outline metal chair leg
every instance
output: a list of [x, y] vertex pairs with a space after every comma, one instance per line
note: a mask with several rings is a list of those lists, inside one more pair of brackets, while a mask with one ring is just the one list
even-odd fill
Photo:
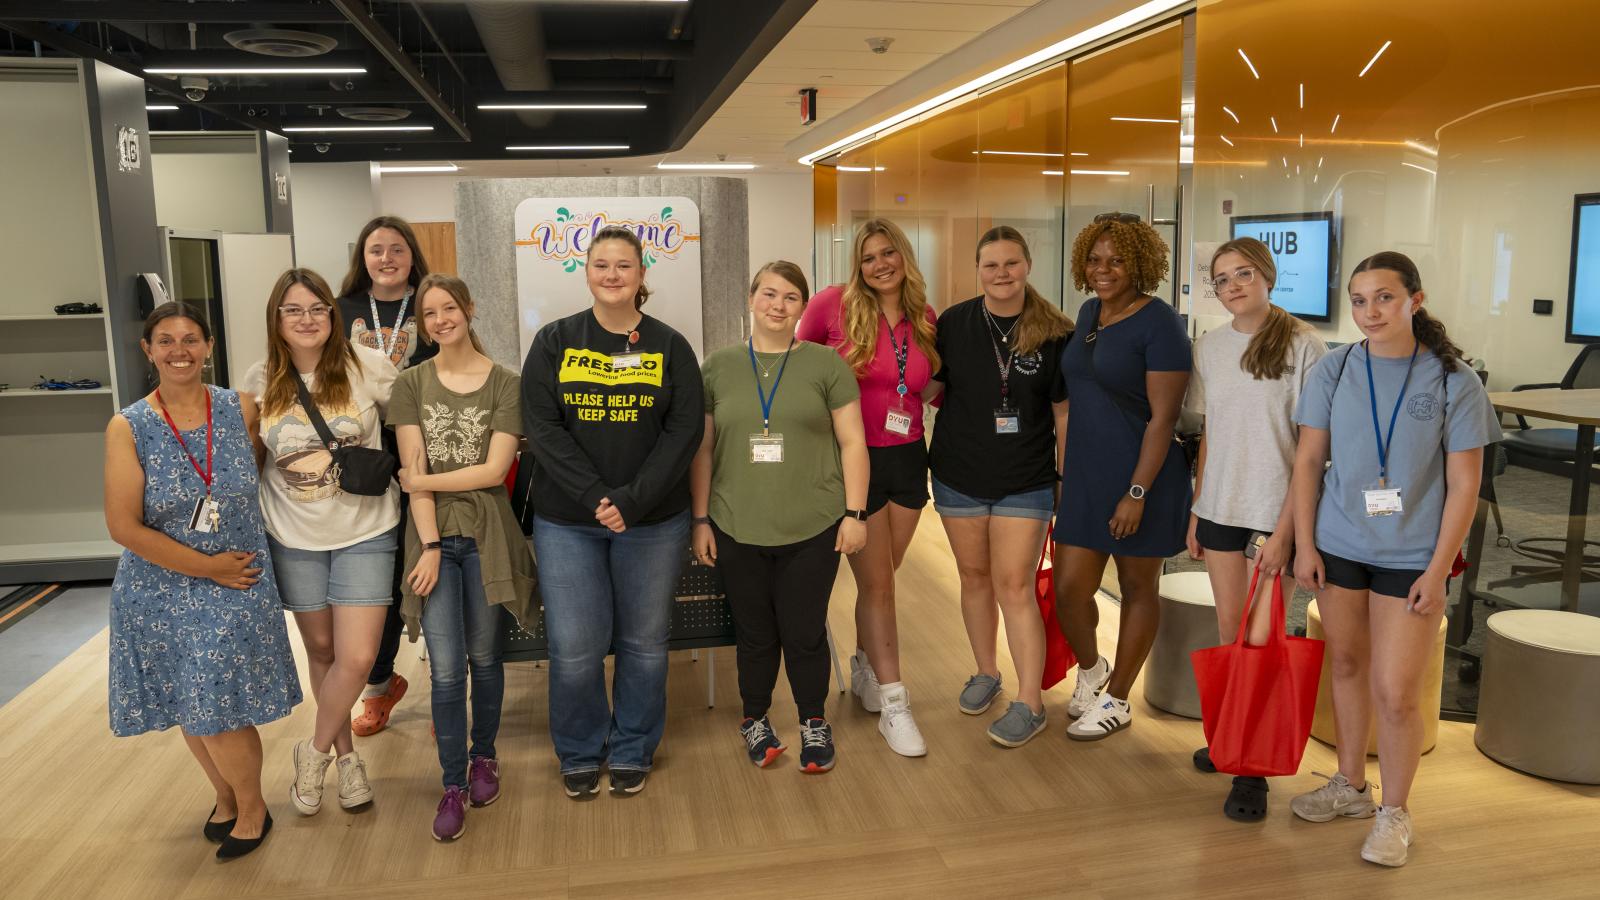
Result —
[[714, 649], [707, 648], [707, 660], [708, 664], [706, 668], [707, 675], [708, 705], [708, 709], [715, 707], [715, 680]]
[[825, 632], [835, 677], [839, 693], [846, 693], [846, 683], [833, 636], [831, 632], [831, 625], [825, 624]]

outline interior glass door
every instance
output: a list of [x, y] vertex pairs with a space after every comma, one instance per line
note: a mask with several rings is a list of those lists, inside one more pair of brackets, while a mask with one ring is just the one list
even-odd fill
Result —
[[217, 239], [173, 236], [168, 237], [171, 281], [169, 288], [173, 300], [187, 304], [205, 319], [215, 341], [215, 349], [203, 368], [202, 378], [206, 383], [228, 387], [228, 369]]

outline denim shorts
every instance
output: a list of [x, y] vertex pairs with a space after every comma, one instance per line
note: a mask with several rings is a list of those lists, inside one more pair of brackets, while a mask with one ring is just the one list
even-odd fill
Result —
[[287, 547], [267, 536], [283, 608], [295, 612], [313, 612], [327, 608], [330, 604], [342, 606], [386, 606], [394, 603], [394, 559], [397, 551], [399, 530], [399, 526], [348, 547], [327, 551], [304, 550]]
[[1053, 517], [1056, 504], [1054, 487], [1048, 486], [1009, 495], [993, 500], [976, 498], [957, 492], [935, 477], [931, 480], [934, 508], [942, 517], [971, 517], [992, 516], [1025, 518], [1048, 522]]

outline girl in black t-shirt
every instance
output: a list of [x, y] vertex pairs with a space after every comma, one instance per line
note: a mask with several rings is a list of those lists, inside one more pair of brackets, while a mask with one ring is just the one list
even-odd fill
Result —
[[1046, 726], [1040, 683], [1045, 660], [1045, 634], [1033, 592], [1033, 574], [1055, 505], [1067, 400], [1057, 371], [1063, 344], [1074, 323], [1027, 282], [1032, 258], [1023, 236], [1010, 226], [996, 226], [981, 237], [976, 258], [984, 295], [946, 309], [937, 326], [937, 347], [943, 366], [934, 377], [943, 384], [944, 403], [934, 429], [930, 454], [934, 503], [947, 532], [960, 574], [962, 613], [978, 668], [961, 692], [958, 704], [964, 713], [982, 715], [1001, 690], [995, 640], [1000, 616], [1005, 618], [1007, 638], [1019, 682], [1014, 701], [987, 732], [1004, 747], [1020, 747]]

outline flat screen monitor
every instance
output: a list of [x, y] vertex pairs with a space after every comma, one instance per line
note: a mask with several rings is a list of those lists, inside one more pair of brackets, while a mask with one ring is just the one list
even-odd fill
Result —
[[1576, 343], [1590, 343], [1600, 341], [1600, 193], [1592, 193], [1575, 196], [1566, 341]]
[[1298, 318], [1322, 322], [1330, 321], [1334, 301], [1338, 293], [1338, 257], [1332, 211], [1311, 213], [1240, 216], [1231, 217], [1231, 238], [1254, 237], [1265, 243], [1272, 252], [1278, 272], [1272, 295], [1273, 302]]

